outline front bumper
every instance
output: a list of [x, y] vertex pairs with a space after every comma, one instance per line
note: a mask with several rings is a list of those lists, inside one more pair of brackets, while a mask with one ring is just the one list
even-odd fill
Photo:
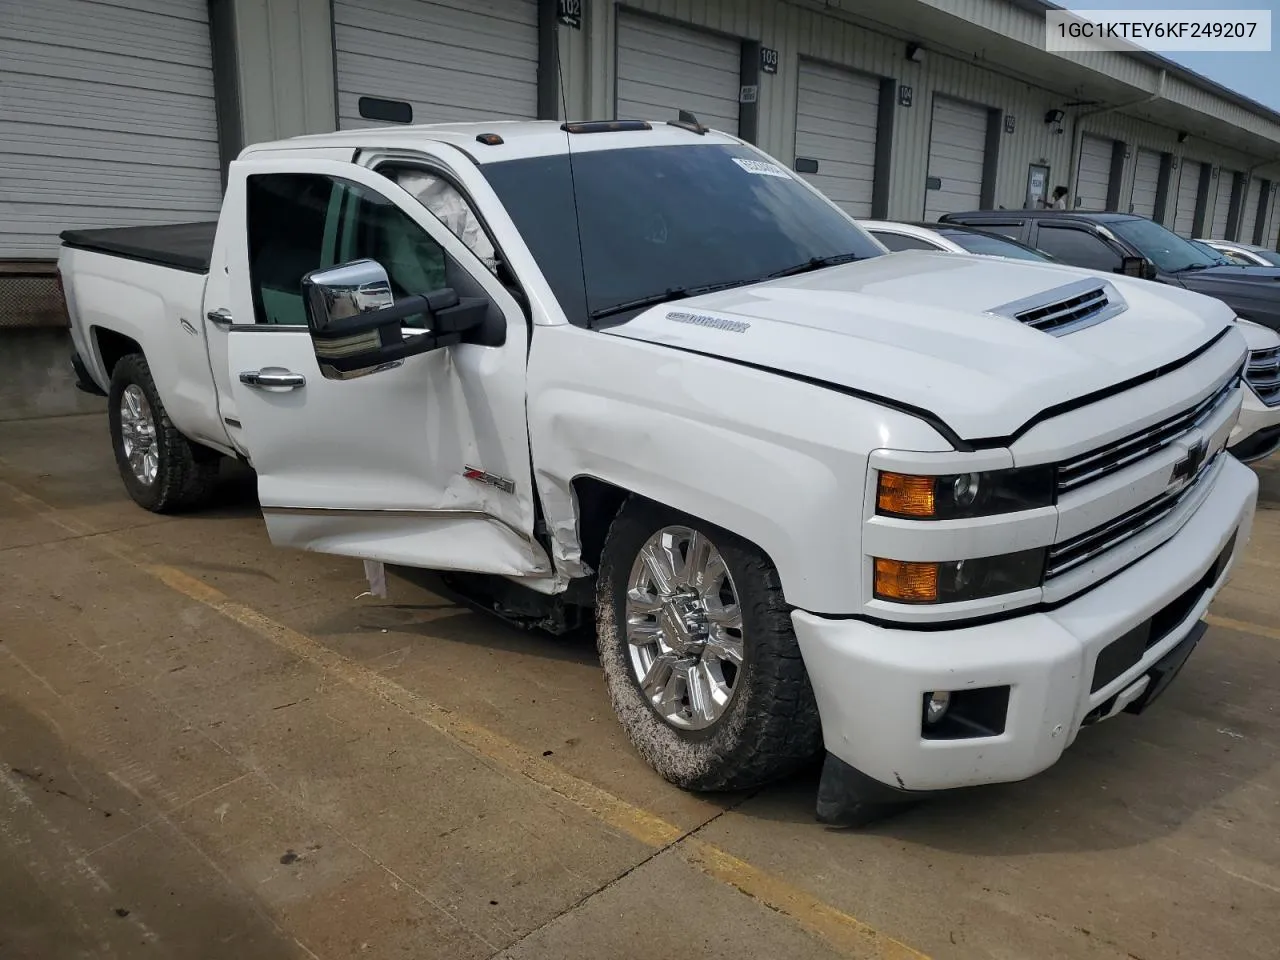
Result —
[[1228, 450], [1242, 462], [1251, 462], [1265, 458], [1280, 448], [1280, 405], [1267, 407], [1252, 389], [1246, 389], [1238, 420], [1228, 439]]
[[[1252, 470], [1227, 457], [1208, 497], [1173, 538], [1128, 568], [1074, 600], [1050, 610], [980, 625], [939, 630], [901, 629], [855, 620], [833, 620], [796, 610], [792, 620], [820, 710], [826, 751], [870, 778], [902, 791], [929, 791], [1024, 779], [1054, 764], [1085, 723], [1115, 715], [1132, 698], [1148, 697], [1140, 682], [1194, 630], [1249, 538], [1259, 484]], [[1008, 688], [1001, 733], [949, 739], [925, 739], [922, 726], [923, 699], [927, 691], [975, 691]]]

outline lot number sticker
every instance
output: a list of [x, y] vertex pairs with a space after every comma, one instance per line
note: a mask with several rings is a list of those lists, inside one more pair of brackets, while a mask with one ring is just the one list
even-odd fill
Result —
[[772, 176], [790, 179], [791, 175], [784, 169], [776, 164], [768, 162], [748, 159], [732, 158], [734, 163], [747, 172], [758, 175]]

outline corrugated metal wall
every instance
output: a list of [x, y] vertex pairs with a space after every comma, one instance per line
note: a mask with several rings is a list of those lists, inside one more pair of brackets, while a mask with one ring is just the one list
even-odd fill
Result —
[[[1070, 113], [1059, 126], [1044, 123], [1046, 112], [1074, 98], [1072, 92], [1047, 90], [930, 49], [921, 64], [905, 59], [905, 42], [814, 8], [770, 0], [632, 0], [620, 5], [611, 0], [588, 0], [584, 5], [584, 30], [561, 29], [561, 62], [566, 75], [568, 112], [577, 117], [611, 117], [613, 108], [615, 32], [618, 6], [687, 23], [727, 35], [753, 40], [778, 51], [778, 72], [760, 77], [758, 146], [789, 165], [794, 159], [799, 58], [806, 57], [884, 77], [911, 88], [912, 106], [897, 106], [894, 121], [889, 217], [918, 218], [924, 209], [930, 130], [930, 108], [934, 93], [999, 110], [1012, 117], [1013, 132], [1001, 135], [995, 205], [1015, 208], [1023, 206], [1030, 164], [1050, 166], [1050, 187], [1069, 184], [1075, 128]], [[1248, 159], [1224, 147], [1195, 140], [1179, 146], [1176, 129], [1114, 112], [1081, 118], [1080, 131], [1125, 142], [1127, 148], [1118, 210], [1129, 209], [1138, 146], [1238, 169], [1251, 165]], [[1016, 36], [1026, 16], [1010, 4], [994, 4], [989, 0], [947, 0], [946, 12]], [[1102, 54], [1108, 74], [1138, 86], [1147, 81], [1148, 67]], [[1175, 88], [1179, 99], [1190, 103], [1196, 90]], [[1264, 130], [1268, 121], [1257, 119], [1258, 130]]]
[[39, 259], [56, 257], [62, 229], [112, 227], [207, 217], [218, 209], [220, 198], [219, 160], [209, 24], [204, 0], [135, 0], [131, 9], [98, 0], [42, 0], [38, 3], [0, 4], [0, 258]]

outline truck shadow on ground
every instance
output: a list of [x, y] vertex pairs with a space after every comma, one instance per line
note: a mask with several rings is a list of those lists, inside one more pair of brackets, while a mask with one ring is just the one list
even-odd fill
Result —
[[202, 519], [236, 519], [261, 518], [261, 509], [257, 494], [257, 477], [252, 468], [242, 462], [224, 459], [220, 468], [218, 482], [210, 501], [194, 515]]
[[[367, 606], [354, 605], [341, 609], [308, 629], [310, 633], [327, 639], [352, 634], [365, 634], [391, 631], [402, 637], [407, 635], [429, 638], [432, 643], [445, 643], [592, 666], [598, 665], [593, 631], [589, 626], [558, 636], [539, 629], [523, 630], [492, 615], [442, 598], [435, 602], [417, 603], [384, 602]], [[425, 590], [432, 590], [436, 576], [427, 571], [396, 567], [387, 572]]]

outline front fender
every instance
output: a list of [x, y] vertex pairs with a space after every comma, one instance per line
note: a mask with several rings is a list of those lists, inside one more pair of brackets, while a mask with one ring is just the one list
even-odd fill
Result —
[[860, 543], [865, 504], [863, 493], [868, 452], [878, 448], [945, 451], [951, 446], [922, 421], [886, 407], [810, 383], [713, 358], [567, 326], [539, 329], [530, 356], [528, 417], [536, 476], [558, 571], [568, 577], [584, 575], [572, 481], [587, 475], [718, 525], [760, 546], [776, 565], [789, 604], [831, 614], [857, 612], [862, 600]]

